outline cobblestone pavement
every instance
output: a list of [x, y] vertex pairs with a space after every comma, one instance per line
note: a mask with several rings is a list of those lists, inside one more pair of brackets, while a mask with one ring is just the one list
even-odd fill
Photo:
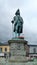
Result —
[[37, 60], [35, 60], [32, 62], [8, 62], [8, 58], [7, 60], [3, 58], [0, 58], [0, 65], [37, 65]]

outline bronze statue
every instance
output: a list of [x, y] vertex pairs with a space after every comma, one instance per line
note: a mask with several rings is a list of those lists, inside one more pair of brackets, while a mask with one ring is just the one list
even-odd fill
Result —
[[19, 37], [23, 30], [23, 20], [21, 16], [20, 15], [20, 10], [18, 9], [15, 14], [15, 16], [14, 16], [12, 21], [11, 21], [13, 25], [14, 23], [14, 28], [15, 36], [17, 33]]

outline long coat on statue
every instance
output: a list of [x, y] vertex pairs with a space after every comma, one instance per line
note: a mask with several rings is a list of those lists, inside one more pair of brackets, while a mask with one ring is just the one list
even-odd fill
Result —
[[13, 19], [12, 23], [14, 23], [14, 32], [21, 33], [22, 33], [23, 25], [23, 20], [21, 16], [20, 17], [20, 13], [18, 9], [17, 12], [14, 14], [16, 14]]

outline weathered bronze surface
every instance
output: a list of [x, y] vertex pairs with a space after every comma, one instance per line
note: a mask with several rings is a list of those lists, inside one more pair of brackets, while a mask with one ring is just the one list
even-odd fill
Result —
[[[23, 20], [21, 16], [20, 15], [20, 10], [18, 9], [15, 14], [15, 16], [14, 16], [12, 21], [11, 21], [13, 25], [14, 23], [14, 28], [13, 32], [15, 32], [15, 36], [17, 33], [19, 37], [20, 35], [23, 31]], [[17, 37], [17, 36], [16, 35], [16, 37]]]

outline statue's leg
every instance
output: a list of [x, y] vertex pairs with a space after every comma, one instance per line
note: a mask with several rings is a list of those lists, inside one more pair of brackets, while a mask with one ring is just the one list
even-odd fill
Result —
[[18, 38], [20, 35], [20, 33], [18, 33]]
[[15, 31], [15, 37], [17, 37], [17, 31]]

